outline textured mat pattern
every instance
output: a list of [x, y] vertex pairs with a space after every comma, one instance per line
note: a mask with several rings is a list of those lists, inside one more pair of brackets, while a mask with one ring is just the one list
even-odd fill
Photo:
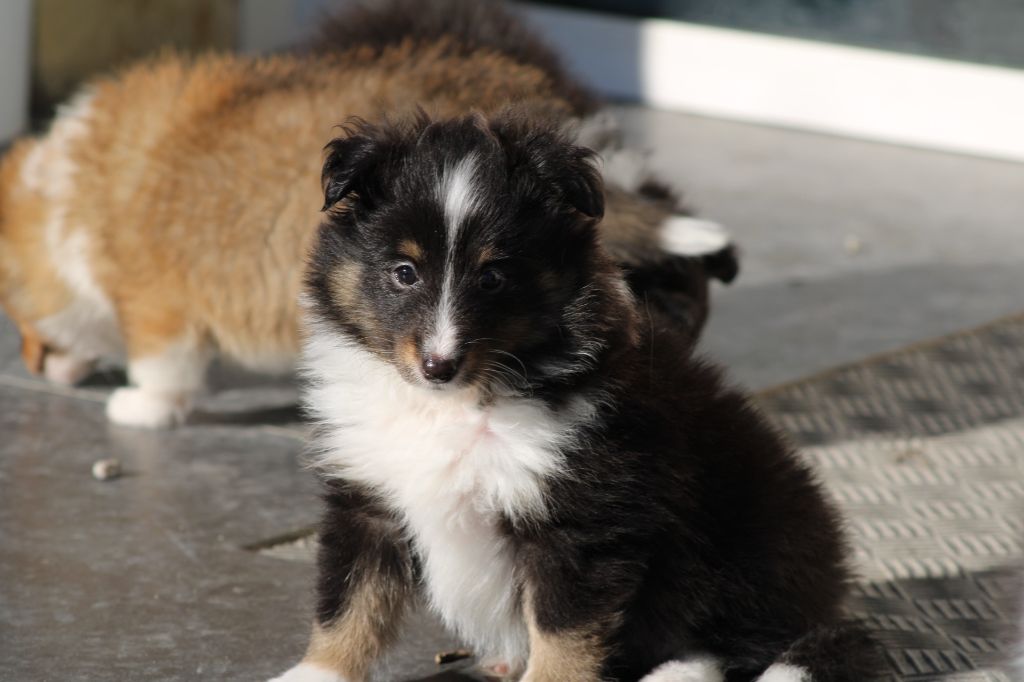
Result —
[[1024, 534], [1024, 321], [1023, 317], [998, 321], [989, 326], [837, 370], [762, 394], [762, 406], [795, 438], [846, 513], [861, 580], [852, 609], [865, 618], [887, 648], [892, 680], [963, 682], [1022, 680], [1008, 670], [1016, 628]]

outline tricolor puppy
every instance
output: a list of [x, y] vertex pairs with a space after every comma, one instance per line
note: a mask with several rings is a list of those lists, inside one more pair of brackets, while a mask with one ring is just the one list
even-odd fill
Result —
[[326, 487], [326, 510], [320, 538], [318, 604], [309, 651], [280, 681], [362, 682], [391, 643], [409, 606], [420, 596], [485, 660], [495, 675], [532, 682], [658, 681], [864, 682], [866, 642], [839, 619], [847, 581], [839, 519], [808, 470], [740, 394], [724, 386], [717, 370], [690, 357], [689, 343], [654, 311], [637, 302], [621, 271], [598, 241], [604, 194], [591, 154], [536, 118], [508, 114], [437, 120], [421, 117], [406, 125], [357, 125], [330, 146], [323, 177], [328, 213], [317, 239], [307, 280], [306, 403], [319, 422], [315, 453]]

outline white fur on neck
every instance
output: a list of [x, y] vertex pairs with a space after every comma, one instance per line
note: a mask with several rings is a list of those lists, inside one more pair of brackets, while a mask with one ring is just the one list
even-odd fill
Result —
[[315, 321], [305, 347], [304, 370], [312, 385], [305, 403], [326, 428], [318, 463], [326, 473], [370, 486], [405, 518], [414, 544], [423, 559], [427, 595], [434, 609], [482, 655], [500, 656], [514, 666], [524, 664], [529, 642], [516, 595], [511, 549], [498, 527], [502, 514], [513, 519], [546, 514], [545, 482], [562, 471], [561, 447], [572, 440], [578, 427], [593, 417], [593, 405], [582, 399], [560, 412], [532, 399], [500, 398], [486, 407], [479, 407], [477, 394], [469, 389], [435, 391], [405, 382], [393, 367]]
[[94, 94], [85, 90], [61, 108], [49, 132], [26, 157], [21, 168], [21, 180], [26, 188], [45, 197], [48, 216], [44, 228], [49, 259], [73, 298], [65, 309], [38, 322], [39, 331], [50, 343], [84, 358], [94, 358], [104, 355], [119, 355], [122, 351], [121, 337], [112, 303], [95, 278], [91, 265], [93, 244], [85, 231], [74, 227], [70, 211], [78, 168], [73, 155], [75, 144], [89, 134]]

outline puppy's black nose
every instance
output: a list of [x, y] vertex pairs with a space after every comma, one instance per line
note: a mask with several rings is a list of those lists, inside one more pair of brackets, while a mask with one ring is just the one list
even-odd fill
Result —
[[434, 355], [429, 355], [423, 359], [422, 368], [423, 373], [426, 379], [434, 383], [447, 383], [455, 376], [457, 368], [457, 363], [454, 359], [441, 357]]

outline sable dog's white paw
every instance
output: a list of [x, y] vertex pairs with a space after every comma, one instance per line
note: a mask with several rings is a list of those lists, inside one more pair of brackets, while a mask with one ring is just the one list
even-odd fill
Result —
[[279, 676], [272, 679], [268, 682], [347, 682], [341, 675], [322, 667], [307, 663], [300, 663]]
[[150, 428], [166, 428], [183, 422], [187, 411], [188, 400], [180, 395], [158, 393], [135, 387], [118, 388], [108, 399], [106, 413], [110, 421], [120, 425]]

